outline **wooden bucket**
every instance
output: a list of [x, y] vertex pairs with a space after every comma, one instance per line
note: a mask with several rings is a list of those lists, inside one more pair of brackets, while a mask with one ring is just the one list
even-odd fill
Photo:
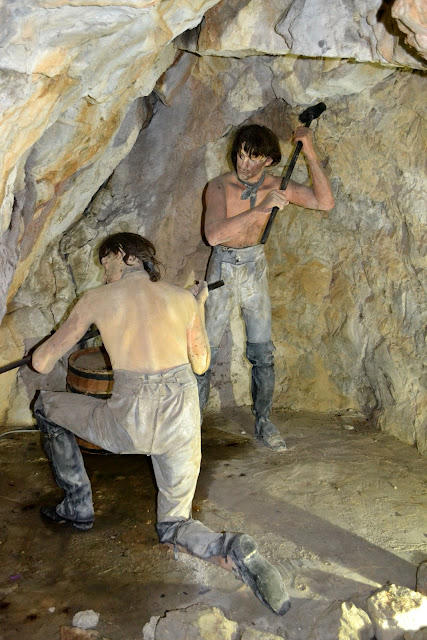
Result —
[[[93, 347], [80, 350], [75, 352], [69, 357], [66, 383], [67, 391], [91, 396], [96, 398], [107, 399], [111, 396], [114, 383], [113, 373], [109, 357], [104, 347]], [[83, 451], [90, 453], [110, 453], [95, 445], [76, 436], [76, 440]]]

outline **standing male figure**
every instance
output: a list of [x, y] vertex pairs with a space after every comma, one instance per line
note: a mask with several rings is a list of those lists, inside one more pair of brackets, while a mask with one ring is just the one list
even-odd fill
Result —
[[[300, 127], [294, 133], [295, 142], [301, 140], [311, 174], [312, 188], [290, 181], [285, 191], [279, 190], [281, 178], [267, 174], [265, 169], [280, 162], [281, 154], [278, 139], [270, 129], [259, 125], [247, 125], [236, 131], [231, 150], [231, 158], [234, 171], [222, 175], [209, 182], [206, 192], [206, 205], [204, 229], [206, 239], [213, 248], [208, 266], [206, 280], [211, 281], [223, 279], [225, 286], [212, 292], [206, 303], [206, 326], [211, 349], [211, 362], [214, 363], [225, 328], [233, 306], [240, 307], [246, 329], [246, 355], [252, 366], [251, 388], [255, 421], [255, 436], [263, 444], [276, 451], [286, 451], [286, 444], [269, 418], [272, 405], [275, 378], [274, 373], [274, 345], [271, 339], [271, 305], [268, 290], [268, 270], [263, 245], [259, 242], [273, 206], [282, 209], [289, 202], [307, 208], [328, 211], [335, 205], [329, 182], [314, 149], [311, 132], [308, 128]], [[211, 372], [210, 368], [201, 376], [197, 376], [201, 412], [207, 404], [210, 386]]]
[[37, 423], [43, 435], [45, 451], [51, 463], [56, 481], [66, 494], [58, 506], [41, 508], [42, 515], [51, 521], [70, 524], [77, 529], [86, 530], [92, 527], [94, 519], [91, 487], [74, 434], [110, 452], [124, 454], [142, 453], [151, 456], [158, 489], [157, 522], [156, 528], [160, 541], [234, 571], [253, 591], [258, 598], [276, 613], [282, 615], [290, 608], [289, 598], [279, 572], [258, 553], [255, 541], [246, 534], [216, 533], [191, 518], [191, 507], [201, 463], [200, 439], [200, 419], [197, 385], [193, 371], [201, 375], [209, 365], [210, 353], [204, 320], [204, 306], [208, 293], [206, 283], [202, 283], [193, 293], [160, 281], [153, 243], [136, 234], [119, 233], [105, 239], [99, 249], [99, 259], [104, 268], [107, 284], [89, 291], [78, 301], [69, 317], [53, 336], [36, 349], [32, 358], [33, 368], [42, 373], [50, 372], [57, 360], [79, 341], [92, 323], [97, 325], [114, 370], [113, 396], [108, 400], [64, 392], [41, 392], [35, 406]]

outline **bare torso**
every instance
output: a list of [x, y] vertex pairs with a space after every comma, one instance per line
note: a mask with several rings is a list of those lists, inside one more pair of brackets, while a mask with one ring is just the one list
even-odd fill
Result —
[[[249, 198], [242, 201], [241, 197], [246, 188], [234, 172], [225, 173], [209, 182], [206, 192], [206, 205], [204, 229], [206, 238], [211, 246], [220, 244], [237, 248], [259, 244], [273, 206], [280, 210], [290, 203], [309, 209], [328, 211], [334, 206], [334, 199], [328, 179], [314, 149], [310, 130], [302, 126], [294, 132], [294, 140], [302, 142], [304, 154], [309, 166], [312, 183], [312, 187], [289, 180], [286, 190], [280, 190], [281, 178], [266, 173], [263, 184], [258, 188], [255, 204], [251, 207]], [[247, 153], [242, 148], [237, 157], [237, 172], [241, 179], [251, 160]], [[250, 177], [246, 179], [252, 185], [262, 177], [263, 163], [255, 157], [251, 159], [253, 165], [258, 164], [260, 171], [255, 167], [251, 173], [245, 172]], [[264, 162], [264, 167], [270, 166], [271, 158], [267, 158]]]
[[[216, 179], [222, 181], [225, 194], [226, 212], [226, 217], [231, 218], [250, 209], [250, 199], [242, 200], [241, 196], [246, 187], [242, 183], [238, 181], [234, 173], [230, 172], [221, 176]], [[220, 243], [235, 248], [240, 248], [259, 244], [263, 229], [269, 217], [266, 214], [264, 223], [261, 228], [260, 225], [249, 224], [240, 232], [238, 236]], [[259, 205], [269, 192], [273, 189], [278, 189], [280, 185], [280, 178], [266, 174], [265, 178], [263, 183], [257, 192], [255, 206]]]
[[33, 365], [39, 371], [46, 373], [51, 370], [56, 361], [78, 341], [93, 322], [99, 329], [105, 346], [109, 354], [113, 368], [146, 373], [161, 372], [189, 362], [197, 374], [209, 365], [209, 349], [199, 308], [192, 293], [164, 282], [151, 282], [146, 272], [140, 269], [126, 271], [119, 280], [87, 292], [74, 308], [68, 319], [49, 340], [42, 344], [33, 355]]

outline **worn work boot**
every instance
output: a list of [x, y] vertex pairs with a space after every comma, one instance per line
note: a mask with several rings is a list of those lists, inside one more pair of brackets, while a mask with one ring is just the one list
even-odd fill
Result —
[[93, 525], [93, 520], [85, 521], [73, 520], [59, 515], [56, 510], [56, 506], [46, 506], [40, 508], [40, 512], [42, 516], [51, 522], [73, 526], [77, 530], [85, 531], [91, 529]]
[[260, 418], [256, 420], [255, 427], [255, 435], [257, 440], [264, 445], [277, 452], [282, 452], [287, 451], [287, 446], [274, 424], [267, 418]]
[[[59, 487], [63, 489], [65, 493], [63, 501], [54, 508], [47, 507], [42, 511], [42, 515], [58, 522], [64, 521], [71, 522], [75, 528], [89, 528], [93, 525], [94, 515], [91, 487], [85, 468], [81, 452], [72, 433], [46, 418], [40, 407], [36, 403], [35, 412], [38, 427], [43, 435], [43, 446], [45, 453], [51, 464], [54, 477]], [[91, 525], [85, 527], [79, 525]]]
[[278, 615], [283, 615], [289, 610], [291, 605], [289, 596], [285, 585], [279, 571], [258, 552], [255, 540], [250, 536], [246, 534], [237, 534], [232, 543], [228, 551], [228, 555], [235, 565], [237, 574], [249, 587], [260, 601]]
[[252, 373], [251, 388], [253, 403], [253, 412], [255, 416], [255, 436], [259, 442], [273, 450], [279, 452], [287, 451], [287, 446], [274, 424], [268, 419], [272, 408], [275, 379], [274, 366], [274, 345], [272, 341], [263, 343], [247, 343], [246, 354], [252, 365]]

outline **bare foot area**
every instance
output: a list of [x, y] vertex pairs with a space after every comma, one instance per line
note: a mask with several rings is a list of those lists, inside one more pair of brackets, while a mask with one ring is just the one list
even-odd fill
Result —
[[249, 409], [206, 415], [203, 426], [203, 461], [192, 515], [216, 531], [246, 532], [256, 538], [261, 553], [281, 571], [290, 592], [293, 607], [282, 619], [267, 609], [242, 582], [220, 567], [180, 552], [176, 560], [173, 551], [158, 543], [155, 528], [155, 484], [148, 457], [85, 454], [85, 461], [92, 483], [96, 516], [93, 529], [82, 534], [70, 527], [42, 522], [38, 508], [60, 501], [61, 494], [54, 483], [37, 434], [16, 434], [0, 439], [0, 514], [1, 522], [0, 637], [10, 640], [44, 640], [58, 637], [60, 625], [71, 625], [74, 613], [89, 608], [101, 613], [97, 631], [112, 640], [132, 640], [140, 638], [143, 625], [166, 611], [199, 603], [220, 608], [229, 619], [295, 640], [305, 640], [316, 618], [334, 601], [348, 599], [365, 610], [368, 594], [388, 581], [414, 589], [417, 564], [426, 558], [425, 501], [427, 463], [416, 450], [372, 428], [364, 419], [350, 414], [339, 416], [276, 412], [273, 419], [290, 450], [276, 454], [253, 439], [253, 417]]

